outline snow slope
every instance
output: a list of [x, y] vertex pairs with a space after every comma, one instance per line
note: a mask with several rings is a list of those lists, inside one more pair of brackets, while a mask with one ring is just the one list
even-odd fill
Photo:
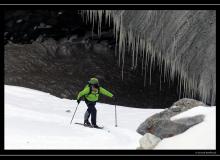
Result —
[[[70, 122], [77, 105], [76, 100], [61, 99], [46, 93], [26, 88], [5, 85], [5, 143], [5, 149], [91, 149], [136, 149], [139, 145], [139, 140], [142, 136], [136, 132], [137, 127], [148, 117], [156, 113], [163, 111], [163, 109], [141, 109], [119, 106], [117, 106], [117, 115], [118, 127], [115, 127], [115, 109], [113, 105], [97, 103], [97, 124], [106, 126], [103, 130], [88, 128], [73, 123], [78, 122], [83, 122], [84, 113], [87, 108], [84, 102], [81, 102], [71, 125]], [[215, 107], [206, 108], [204, 107], [198, 107], [190, 112], [183, 113], [173, 118], [180, 118], [180, 116], [188, 116], [192, 114], [202, 113], [207, 114], [206, 118], [204, 122], [188, 130], [184, 133], [175, 137], [168, 138], [161, 141], [155, 149], [183, 148], [195, 148], [211, 149], [215, 148]], [[199, 138], [191, 143], [186, 143], [188, 138], [191, 142], [195, 137]], [[201, 146], [201, 138], [206, 143]], [[207, 130], [203, 131], [205, 127]], [[67, 112], [69, 110], [72, 112]]]

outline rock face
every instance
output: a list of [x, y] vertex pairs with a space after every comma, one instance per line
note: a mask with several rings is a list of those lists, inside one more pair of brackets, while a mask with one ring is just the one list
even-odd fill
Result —
[[155, 135], [161, 138], [161, 139], [169, 137], [174, 136], [183, 132], [192, 126], [201, 122], [205, 119], [203, 115], [199, 115], [192, 117], [184, 118], [172, 121], [171, 122], [170, 118], [178, 114], [197, 106], [207, 106], [203, 103], [192, 99], [186, 99], [186, 98], [180, 100], [173, 104], [180, 106], [171, 106], [170, 108], [166, 109], [165, 110], [150, 117], [146, 120], [137, 128], [137, 132], [143, 135], [146, 133], [150, 133]]
[[177, 120], [172, 121], [178, 124], [183, 124], [188, 128], [192, 127], [192, 126], [200, 123], [204, 120], [205, 116], [203, 115], [199, 115], [195, 116], [186, 118], [182, 118]]
[[156, 136], [149, 133], [146, 133], [139, 141], [140, 145], [141, 146], [136, 149], [152, 149], [162, 140], [158, 137], [156, 137]]
[[47, 10], [39, 9], [35, 10], [5, 10], [4, 18], [5, 22], [5, 29], [4, 38], [5, 44], [11, 41], [14, 43], [30, 43], [35, 40], [41, 35], [44, 37], [50, 37], [57, 40], [61, 37], [66, 37], [75, 33], [80, 32], [81, 35], [85, 34], [84, 29], [88, 27], [82, 20], [81, 16], [79, 15], [77, 10], [71, 9], [73, 10], [58, 10], [60, 9]]
[[171, 137], [182, 133], [194, 125], [195, 125], [203, 121], [204, 119], [204, 115], [200, 115], [192, 117], [176, 120], [177, 121], [163, 120], [159, 120], [155, 122], [152, 126], [147, 129], [148, 131], [156, 136], [162, 138], [160, 139]]

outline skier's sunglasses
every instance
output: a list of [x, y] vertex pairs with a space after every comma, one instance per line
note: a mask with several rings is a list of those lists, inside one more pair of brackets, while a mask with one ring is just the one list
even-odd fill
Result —
[[94, 86], [93, 84], [94, 88], [99, 88], [99, 84], [94, 84]]

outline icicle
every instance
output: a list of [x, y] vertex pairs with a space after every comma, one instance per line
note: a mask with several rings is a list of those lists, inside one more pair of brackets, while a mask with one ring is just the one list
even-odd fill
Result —
[[92, 38], [93, 40], [94, 28], [94, 22], [95, 20], [93, 15], [91, 20], [92, 22]]
[[129, 29], [128, 34], [128, 41], [129, 49], [129, 53], [130, 51], [132, 55], [131, 59], [132, 57], [132, 64], [131, 65], [133, 70], [134, 66], [134, 54], [133, 50], [134, 46], [134, 43], [132, 43], [133, 36], [131, 31]]
[[88, 16], [86, 21], [88, 22], [89, 21], [93, 18], [93, 13], [94, 12], [90, 11], [88, 12], [89, 16]]
[[147, 68], [148, 54], [148, 50], [146, 48], [145, 53], [145, 63], [144, 67], [145, 71], [144, 78], [144, 88], [146, 86], [146, 82]]
[[[158, 60], [158, 63], [160, 75], [160, 83], [161, 85], [161, 81], [162, 77], [161, 79], [162, 75], [162, 71], [163, 61], [160, 57], [160, 60]], [[160, 52], [160, 54], [161, 54], [161, 53]], [[161, 88], [160, 89], [161, 91]]]
[[124, 45], [123, 45], [122, 58], [122, 81], [124, 77], [124, 65], [125, 59], [124, 61], [125, 55]]
[[109, 19], [109, 15], [107, 10], [105, 11], [104, 12], [105, 20], [105, 24], [107, 24]]
[[[122, 55], [123, 49], [124, 37], [123, 28], [122, 30], [122, 25], [120, 25], [120, 27], [119, 31], [120, 29], [119, 34], [119, 67], [121, 63], [121, 56], [124, 56]], [[123, 23], [121, 21], [120, 19], [120, 23]]]
[[142, 52], [141, 50], [142, 56], [142, 72], [141, 73], [143, 77], [144, 65], [144, 60], [145, 56], [144, 47], [144, 43], [142, 39], [141, 38], [141, 43], [140, 43], [142, 48]]
[[183, 78], [184, 84], [184, 97], [186, 97], [186, 81], [185, 77]]
[[126, 37], [126, 32], [124, 32], [123, 24], [121, 23], [123, 23], [122, 14], [120, 16], [120, 31], [119, 35], [120, 33], [119, 40], [119, 66], [120, 64], [120, 59], [122, 55], [122, 79], [123, 81], [124, 69], [124, 65], [125, 53]]
[[181, 97], [182, 89], [181, 91], [182, 85], [182, 80], [179, 74], [180, 79], [179, 77], [179, 79], [180, 83], [179, 81], [179, 93], [180, 97], [179, 98]]
[[125, 59], [124, 61], [125, 57], [125, 40], [124, 36], [125, 36], [122, 30], [121, 29], [122, 36], [122, 40], [120, 41], [122, 41], [121, 45], [121, 49], [122, 63], [122, 79], [123, 81], [124, 69], [124, 65]]
[[128, 42], [129, 48], [129, 52], [131, 52], [132, 56], [132, 64], [131, 65], [133, 70], [134, 66], [134, 43], [132, 43], [133, 37], [131, 30], [129, 30], [128, 33]]
[[161, 90], [161, 75], [160, 77], [160, 92]]
[[139, 49], [139, 36], [137, 36], [136, 40], [135, 38], [136, 42], [136, 46], [135, 50], [136, 56], [135, 64], [135, 68], [137, 68], [138, 63], [138, 59], [139, 51], [138, 53]]
[[135, 44], [136, 45], [135, 41], [135, 37], [132, 36], [131, 42], [132, 44], [132, 67], [135, 68], [135, 46], [136, 48]]
[[112, 12], [108, 11], [109, 23], [109, 28], [111, 25], [111, 14], [110, 13]]
[[101, 29], [102, 21], [102, 17], [103, 11], [98, 11], [98, 17], [99, 21], [98, 26], [98, 35], [100, 38], [101, 34]]
[[164, 60], [164, 69], [163, 76], [163, 80], [165, 83], [165, 77], [166, 73], [167, 69], [166, 71], [167, 66], [167, 62], [168, 61]]
[[113, 28], [114, 26], [113, 31], [114, 29], [114, 34], [116, 42], [115, 49], [115, 56], [117, 56], [117, 49], [118, 45], [117, 47], [118, 42], [118, 38], [117, 27], [116, 28], [117, 23], [114, 23]]
[[150, 78], [149, 83], [151, 86], [151, 69], [152, 65], [152, 61], [151, 59], [150, 66]]
[[[115, 17], [115, 21], [114, 19], [115, 25], [115, 30], [116, 34], [115, 32], [116, 38], [116, 44], [119, 44], [119, 47], [121, 45], [118, 43], [120, 43], [120, 36], [118, 36], [120, 33], [120, 22], [121, 24], [120, 19], [120, 15], [119, 17]], [[120, 51], [121, 50], [117, 51], [120, 52]], [[118, 47], [118, 49], [119, 49], [119, 48]], [[116, 51], [116, 53], [117, 53], [117, 52]]]

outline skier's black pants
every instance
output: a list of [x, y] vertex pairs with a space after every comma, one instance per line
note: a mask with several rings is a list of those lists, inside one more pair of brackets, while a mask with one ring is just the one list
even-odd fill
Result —
[[85, 113], [84, 118], [84, 122], [87, 122], [90, 116], [91, 113], [91, 121], [92, 125], [96, 125], [96, 115], [97, 111], [95, 107], [96, 103], [97, 102], [92, 102], [85, 99], [85, 104], [86, 102], [88, 109], [87, 107], [87, 111]]

